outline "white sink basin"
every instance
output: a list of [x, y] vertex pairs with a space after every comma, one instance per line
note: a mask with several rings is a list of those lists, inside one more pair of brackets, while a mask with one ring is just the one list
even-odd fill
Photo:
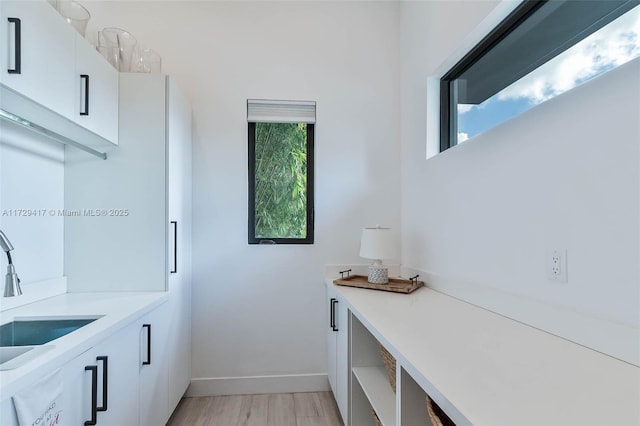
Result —
[[0, 371], [15, 369], [45, 352], [54, 348], [54, 345], [38, 345], [34, 346], [22, 346], [0, 347]]

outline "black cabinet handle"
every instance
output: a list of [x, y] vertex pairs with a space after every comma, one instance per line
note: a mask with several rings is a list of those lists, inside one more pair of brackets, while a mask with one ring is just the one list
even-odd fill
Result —
[[173, 224], [174, 234], [174, 248], [173, 252], [174, 256], [174, 262], [173, 269], [169, 272], [173, 274], [178, 272], [177, 271], [177, 221], [171, 221], [172, 226]]
[[330, 328], [335, 331], [335, 308], [334, 301], [336, 300], [335, 298], [331, 298], [330, 301]]
[[85, 366], [85, 371], [91, 371], [92, 375], [91, 405], [91, 420], [85, 421], [84, 426], [93, 426], [97, 424], [97, 373], [98, 375], [97, 369], [97, 365], [95, 366]]
[[150, 365], [151, 363], [151, 324], [143, 324], [143, 328], [147, 328], [147, 360], [143, 361], [142, 365]]
[[103, 387], [102, 396], [102, 406], [97, 407], [97, 411], [107, 411], [107, 405], [108, 397], [107, 399], [108, 391], [108, 356], [99, 356], [95, 359], [98, 361], [102, 361], [103, 365], [103, 376], [102, 389]]
[[339, 302], [336, 298], [333, 303], [334, 303], [334, 307], [333, 311], [334, 315], [334, 324], [333, 331], [337, 332], [339, 331], [338, 327], [336, 323], [336, 317], [335, 319], [336, 314], [336, 310], [335, 307]]
[[14, 24], [14, 44], [15, 49], [14, 54], [14, 65], [13, 69], [10, 68], [7, 70], [9, 74], [21, 74], [21, 20], [18, 18], [12, 18], [8, 18], [8, 22]]
[[84, 116], [88, 116], [89, 114], [89, 75], [83, 74], [81, 75], [80, 76], [81, 80], [84, 80], [84, 110], [80, 112], [80, 115]]

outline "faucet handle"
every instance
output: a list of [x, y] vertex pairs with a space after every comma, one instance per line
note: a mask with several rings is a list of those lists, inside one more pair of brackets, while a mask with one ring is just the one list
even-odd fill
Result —
[[7, 272], [5, 280], [4, 297], [11, 297], [18, 296], [22, 295], [22, 292], [20, 284], [20, 280], [15, 271], [14, 265], [10, 264], [7, 269]]

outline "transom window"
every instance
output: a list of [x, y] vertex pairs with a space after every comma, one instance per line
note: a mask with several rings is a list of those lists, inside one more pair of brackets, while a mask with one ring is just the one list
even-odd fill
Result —
[[440, 151], [463, 142], [537, 105], [616, 67], [640, 56], [640, 10], [638, 0], [526, 0], [441, 79], [441, 128]]

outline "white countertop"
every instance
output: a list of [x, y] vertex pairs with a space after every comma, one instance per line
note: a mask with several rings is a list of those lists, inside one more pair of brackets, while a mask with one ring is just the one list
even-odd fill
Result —
[[46, 299], [0, 313], [0, 325], [21, 317], [60, 316], [102, 316], [102, 317], [79, 329], [50, 343], [54, 348], [38, 356], [20, 367], [12, 370], [0, 371], [0, 401], [4, 400], [46, 373], [62, 366], [69, 361], [97, 344], [121, 328], [131, 323], [167, 300], [168, 296], [165, 292], [131, 293], [70, 293]]
[[[417, 383], [460, 423], [483, 425], [633, 425], [640, 424], [640, 368], [425, 287], [407, 295], [340, 286], [335, 286], [352, 312], [396, 358]], [[330, 279], [326, 285], [333, 285]]]

